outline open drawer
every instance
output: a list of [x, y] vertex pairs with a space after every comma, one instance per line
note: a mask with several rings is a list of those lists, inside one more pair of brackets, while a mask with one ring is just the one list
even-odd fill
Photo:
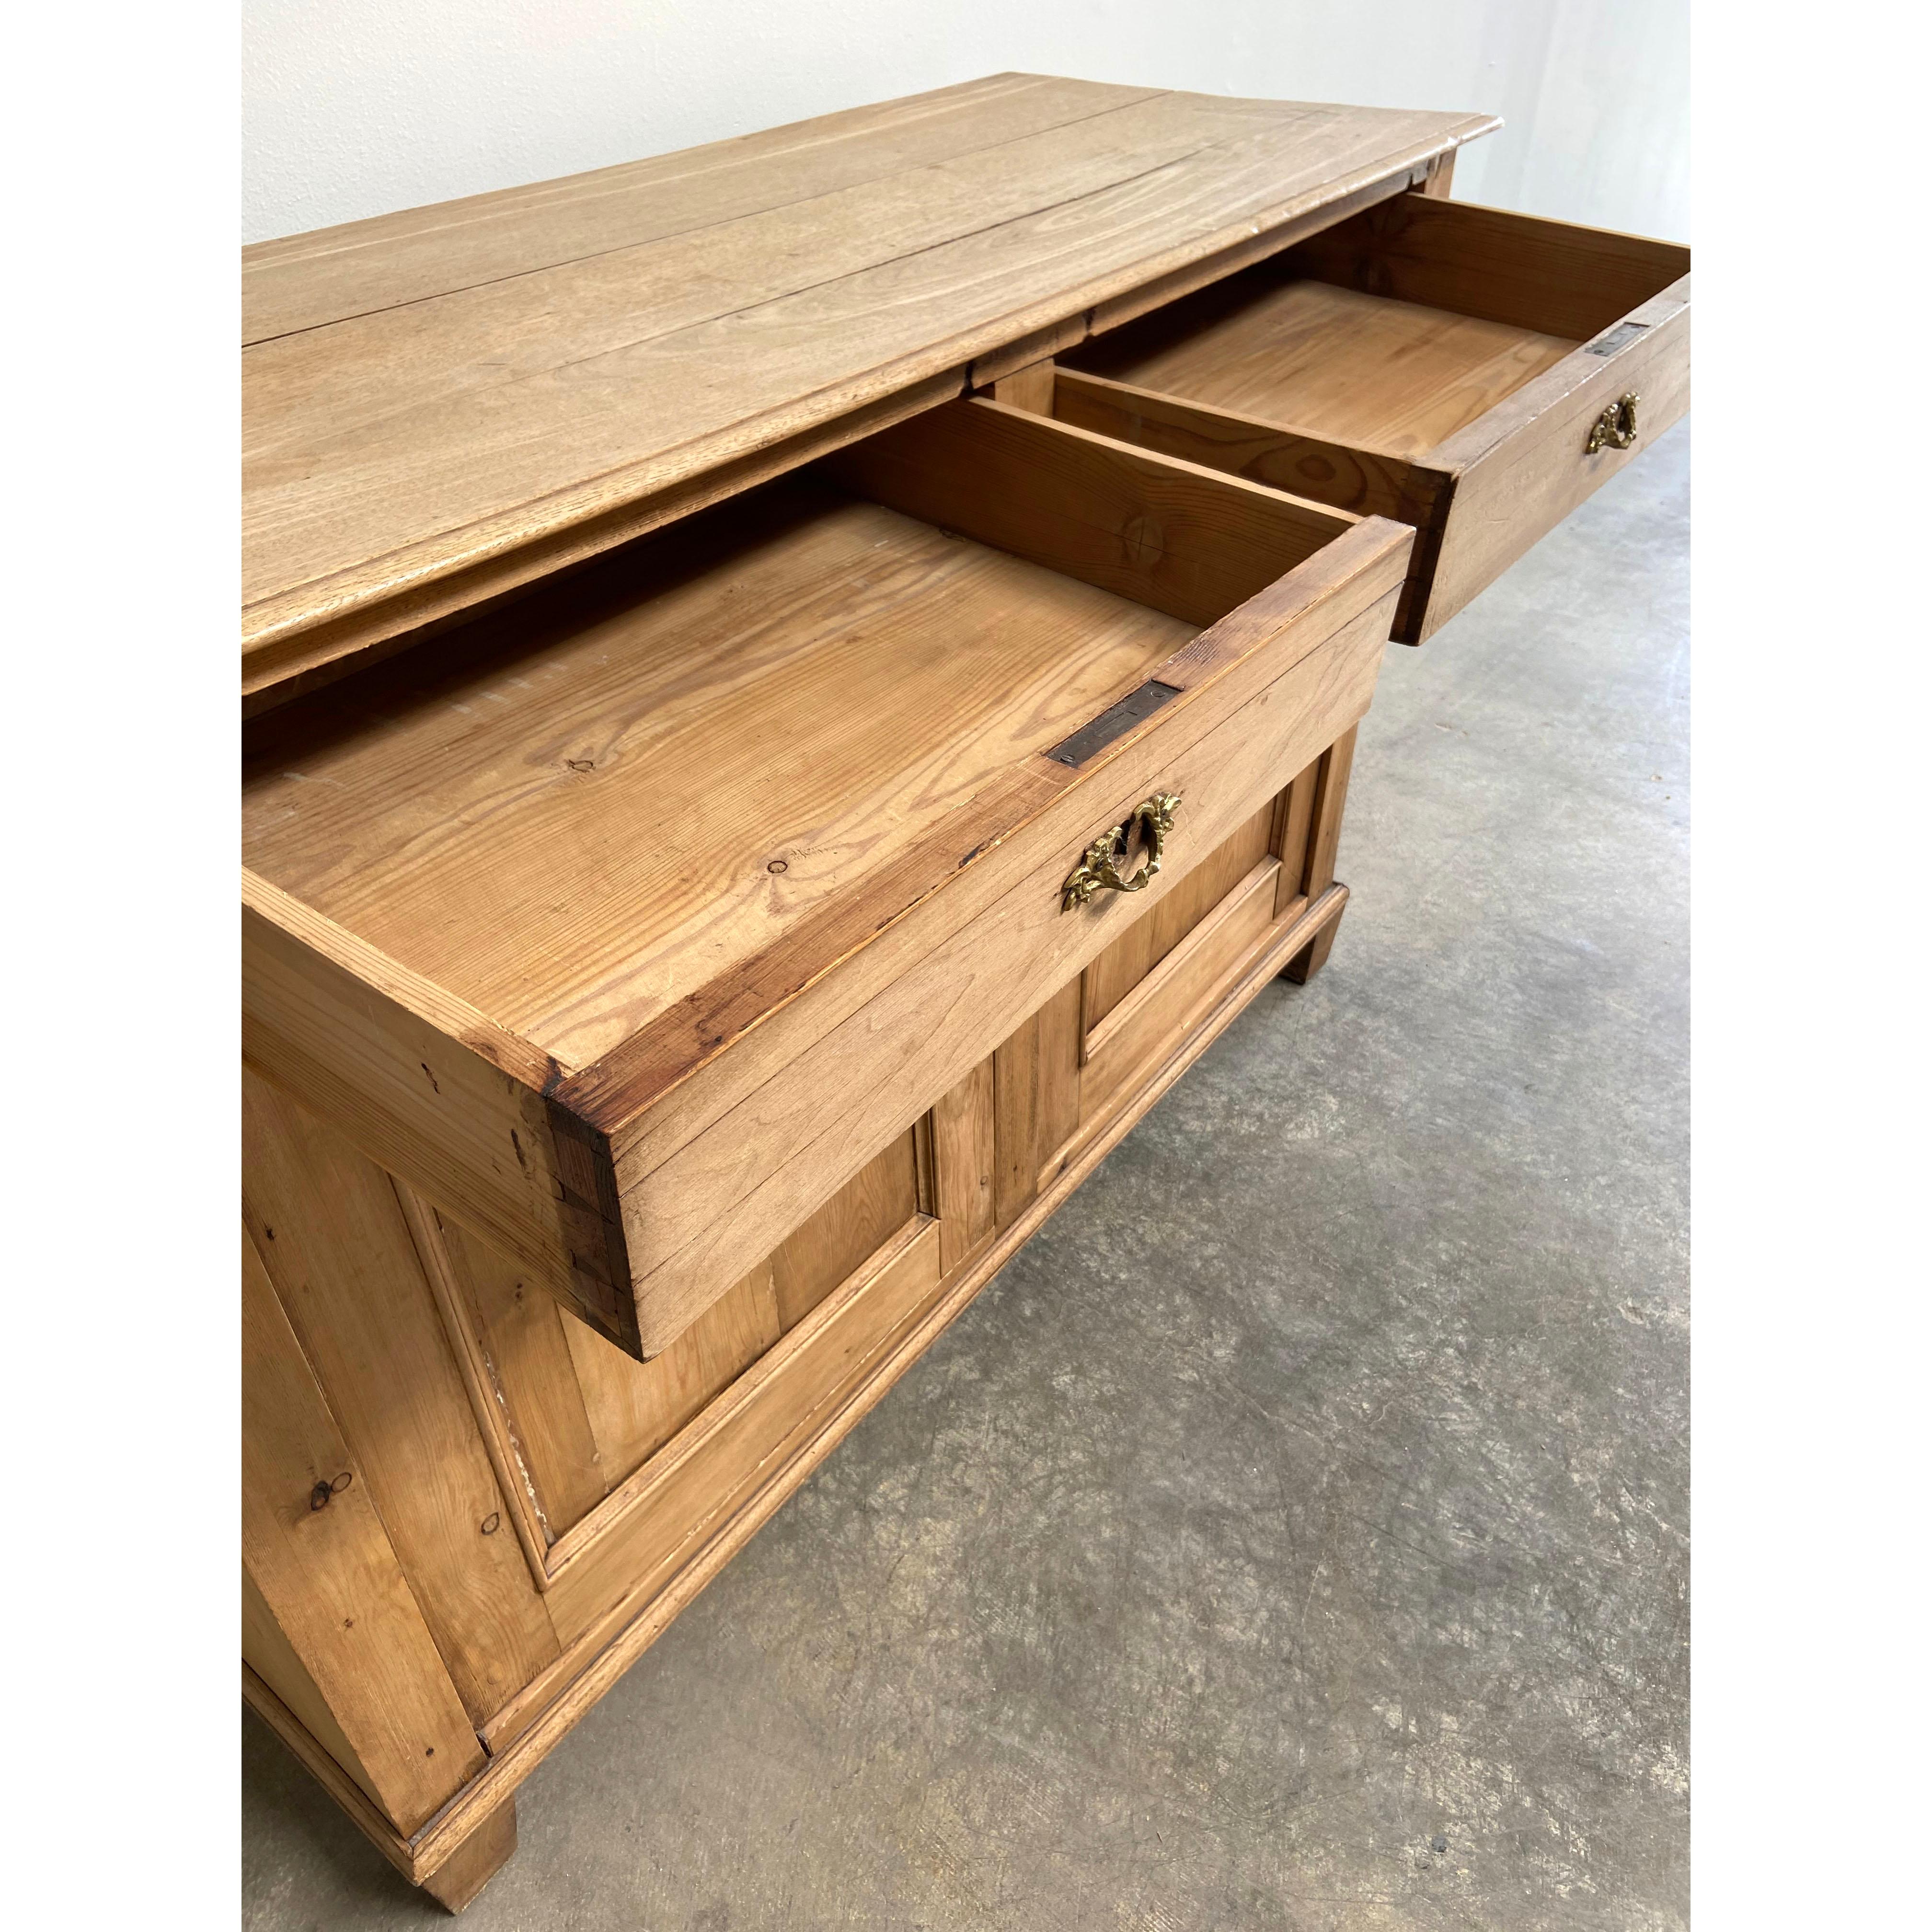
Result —
[[1097, 954], [1123, 925], [1118, 892], [1067, 890], [1090, 846], [1160, 794], [1178, 798], [1160, 868], [1131, 898], [1143, 910], [1350, 728], [1366, 709], [1407, 568], [1412, 532], [985, 401], [957, 401], [650, 537], [532, 595], [250, 723], [244, 745], [244, 1056], [607, 1335], [642, 1358], [658, 1354]]
[[1057, 373], [1052, 409], [1058, 418], [1350, 510], [1400, 518], [1419, 532], [1394, 636], [1408, 644], [1424, 640], [1686, 410], [1689, 391], [1689, 251], [1675, 245], [1412, 194], [1393, 198], [1288, 251], [1083, 344]]

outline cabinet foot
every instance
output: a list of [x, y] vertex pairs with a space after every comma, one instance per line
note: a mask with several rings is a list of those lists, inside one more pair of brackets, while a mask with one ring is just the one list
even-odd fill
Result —
[[517, 1849], [515, 1799], [508, 1797], [422, 1884], [422, 1888], [453, 1914], [462, 1912]]
[[1340, 910], [1307, 946], [1294, 956], [1282, 970], [1282, 976], [1297, 984], [1305, 984], [1325, 964], [1342, 920], [1342, 913]]

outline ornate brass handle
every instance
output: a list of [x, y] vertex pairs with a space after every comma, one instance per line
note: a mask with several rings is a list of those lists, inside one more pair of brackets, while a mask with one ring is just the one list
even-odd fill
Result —
[[1622, 450], [1631, 447], [1638, 436], [1636, 410], [1640, 398], [1636, 392], [1626, 392], [1617, 402], [1606, 406], [1594, 424], [1586, 444], [1586, 454], [1594, 454], [1606, 448]]
[[[1063, 884], [1062, 912], [1083, 905], [1102, 889], [1132, 892], [1144, 889], [1160, 871], [1165, 835], [1172, 830], [1181, 800], [1176, 795], [1157, 792], [1136, 806], [1127, 818], [1094, 841]], [[1117, 864], [1129, 853], [1132, 830], [1137, 820], [1143, 826], [1147, 850], [1146, 863], [1141, 872], [1130, 878], [1122, 877]]]

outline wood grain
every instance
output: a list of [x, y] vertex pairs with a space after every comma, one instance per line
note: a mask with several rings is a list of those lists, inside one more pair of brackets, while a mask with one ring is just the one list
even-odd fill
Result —
[[976, 1065], [935, 1104], [933, 1112], [938, 1218], [941, 1232], [941, 1272], [950, 1277], [992, 1237], [997, 1226], [994, 1064], [990, 1057]]
[[[1366, 706], [1412, 541], [1380, 512], [1413, 507], [1427, 471], [1286, 423], [1255, 448], [1209, 407], [1088, 383], [1085, 405], [1198, 440], [1204, 462], [1054, 419], [1057, 356], [1148, 296], [1276, 254], [1324, 223], [1417, 184], [1479, 118], [1367, 114], [1006, 76], [712, 148], [274, 245], [251, 259], [245, 687], [284, 707], [248, 730], [246, 1222], [278, 1276], [264, 1286], [387, 1550], [436, 1670], [464, 1752], [454, 1783], [398, 1800], [339, 1709], [327, 1632], [289, 1617], [272, 1542], [250, 1547], [244, 1613], [257, 1699], [388, 1856], [456, 1910], [513, 1850], [517, 1781], [782, 1499], [1268, 972], [1326, 945], [1346, 890], [1290, 896], [1280, 877], [1318, 863], [1346, 770], [1330, 753]], [[1157, 783], [1186, 799], [1171, 869], [1128, 916], [1060, 914], [1058, 882], [1084, 843]], [[1042, 754], [1154, 674], [1176, 696], [1072, 766]], [[874, 446], [773, 484], [770, 475], [880, 428]], [[1232, 472], [1241, 464], [1320, 482], [1314, 496]], [[1102, 997], [1091, 968], [1112, 942], [1122, 970]], [[624, 544], [538, 594], [521, 584]]]
[[505, 1514], [506, 1504], [390, 1178], [288, 1095], [244, 1067], [243, 1078], [244, 1207], [249, 1226], [283, 1304], [319, 1375], [451, 1676], [473, 1721], [481, 1723], [556, 1655], [556, 1641]]
[[[1275, 805], [1270, 801], [1194, 866], [1161, 902], [1134, 920], [1132, 924], [1092, 961], [1085, 970], [1082, 1033], [1094, 1030], [1133, 988], [1268, 855], [1275, 815]], [[1124, 902], [1123, 910], [1132, 911], [1132, 902]]]
[[1299, 250], [1085, 346], [1076, 358], [1081, 370], [1364, 453], [1363, 458], [1441, 467], [1430, 451], [1570, 352], [1577, 340], [1289, 274]]
[[[856, 974], [848, 958], [817, 1025], [834, 1024], [904, 968], [911, 933], [890, 936], [923, 907], [944, 900], [934, 938], [986, 910], [1000, 890], [1030, 867], [1062, 872], [1076, 839], [1084, 844], [1093, 830], [1075, 795], [1101, 779], [1111, 782], [1136, 757], [1150, 782], [1168, 747], [1178, 751], [1268, 677], [1281, 675], [1372, 598], [1408, 537], [1376, 519], [1346, 526], [1345, 534], [1312, 562], [1292, 572], [1172, 656], [1159, 661], [1160, 674], [1184, 695], [1077, 771], [1008, 750], [1003, 766], [977, 746], [988, 782], [963, 805], [940, 813], [866, 878], [867, 892], [854, 892], [833, 839], [822, 863], [820, 901], [830, 923], [816, 932], [811, 916], [756, 948], [741, 971], [715, 975], [689, 999], [659, 1017], [674, 1029], [662, 1036], [676, 1057], [665, 1065], [649, 1024], [620, 1042], [620, 1052], [584, 1070], [580, 1080], [544, 1074], [542, 1094], [532, 1094], [471, 1042], [478, 1040], [511, 1064], [556, 1061], [413, 966], [404, 964], [277, 885], [254, 882], [254, 915], [264, 936], [250, 949], [250, 1034], [244, 1040], [278, 1078], [343, 1126], [358, 1143], [464, 1226], [472, 1226], [627, 1347], [650, 1354], [664, 1348], [712, 1300], [826, 1198], [838, 1180], [874, 1154], [928, 1104], [934, 1089], [960, 1077], [984, 1054], [988, 1034], [963, 1052], [964, 1042], [950, 1040], [954, 1066], [916, 1097], [894, 1088], [903, 1116], [868, 1147], [838, 1140], [827, 1148], [833, 1162], [818, 1169], [802, 1198], [788, 1191], [783, 1198], [796, 1203], [791, 1220], [766, 1221], [733, 1265], [715, 1253], [681, 1264], [674, 1292], [646, 1290], [648, 1316], [635, 1302], [645, 1279], [668, 1259], [656, 1183], [628, 1203], [643, 1174], [619, 1173], [603, 1111], [612, 1125], [640, 1114], [670, 1082], [716, 1064], [719, 1050], [751, 1026], [764, 1032], [773, 1015], [812, 986], [856, 943], [864, 964]], [[577, 740], [563, 730], [550, 738], [550, 751], [536, 772], [526, 778], [526, 734], [506, 731], [493, 754], [490, 736], [502, 710], [537, 703], [512, 679], [452, 704], [400, 707], [405, 726], [421, 724], [413, 738], [399, 727], [371, 769], [357, 772], [353, 758], [371, 725], [370, 693], [320, 693], [302, 707], [304, 716], [272, 719], [257, 737], [252, 769], [269, 774], [256, 798], [258, 861], [298, 867], [304, 852], [314, 856], [312, 869], [298, 873], [303, 886], [326, 897], [339, 848], [332, 847], [316, 826], [359, 825], [358, 813], [398, 814], [400, 829], [388, 916], [404, 922], [438, 908], [422, 881], [434, 874], [410, 862], [414, 854], [404, 835], [418, 826], [418, 841], [433, 852], [465, 835], [461, 814], [434, 789], [437, 755], [454, 785], [484, 784], [478, 799], [496, 806], [507, 772], [513, 797], [568, 796], [580, 781], [596, 776], [608, 736], [584, 745], [589, 773], [576, 770]], [[626, 935], [614, 916], [596, 860], [602, 854], [612, 865], [635, 863], [628, 842], [615, 841], [608, 806], [594, 800], [576, 806], [583, 826], [587, 870], [580, 895], [558, 895], [543, 876], [542, 840], [521, 848], [529, 884], [524, 889], [544, 916], [572, 922], [556, 929], [574, 940], [590, 920], [628, 949], [626, 959], [637, 958], [635, 934]], [[827, 689], [831, 728], [862, 731], [854, 776], [859, 782], [881, 745], [904, 758], [906, 748], [884, 725], [898, 724], [902, 740], [911, 735], [903, 707], [904, 650], [881, 673], [883, 698], [877, 710], [856, 711], [850, 694]], [[1064, 722], [1064, 646], [1041, 653], [1039, 704], [1025, 700], [1009, 745], [1050, 743]], [[1167, 622], [1058, 575], [1047, 579], [1042, 602], [1075, 598], [1078, 609], [1066, 619], [1070, 635], [1081, 638], [1080, 619], [1095, 609], [1120, 613], [1130, 637]], [[710, 704], [685, 713], [688, 730], [703, 735], [728, 710], [733, 682], [707, 661], [693, 668]], [[648, 850], [664, 769], [614, 758], [644, 816], [638, 843]], [[754, 922], [768, 932], [770, 911], [783, 897], [764, 856], [770, 844], [763, 835], [753, 840]], [[830, 514], [873, 531], [906, 529], [908, 542], [944, 542], [874, 507], [840, 501]], [[1010, 670], [1011, 611], [989, 600], [983, 628], [1003, 671]], [[497, 835], [489, 828], [514, 812], [479, 810], [479, 829], [469, 850], [479, 895], [501, 885], [474, 860]], [[773, 652], [795, 668], [784, 640], [799, 615], [795, 602], [781, 607], [784, 620], [764, 629], [748, 650]], [[750, 812], [741, 822], [761, 835], [768, 832], [769, 775], [749, 766]], [[1137, 644], [1130, 676], [1113, 660], [1108, 688], [1095, 693], [1094, 710], [1132, 686], [1149, 668]], [[975, 404], [988, 418], [1004, 418], [1054, 438], [1072, 433], [1040, 420]], [[545, 968], [584, 970], [570, 946], [531, 949]], [[657, 710], [620, 711], [661, 726], [684, 694], [674, 679]], [[948, 853], [962, 815], [983, 814], [962, 865], [956, 846]], [[700, 805], [717, 769], [694, 758], [688, 796]], [[1010, 686], [988, 693], [988, 716], [1014, 718], [1014, 693]], [[941, 716], [942, 749], [972, 738], [970, 724]], [[821, 578], [812, 580], [809, 595], [824, 597], [828, 628], [836, 626], [836, 592]], [[817, 848], [802, 842], [791, 849], [810, 890]], [[377, 692], [390, 691], [404, 674], [400, 664], [370, 674]], [[742, 1048], [728, 1057], [756, 1083], [764, 1077], [755, 1054], [749, 1064]], [[904, 837], [892, 812], [871, 813], [890, 841]], [[633, 1230], [651, 1244], [652, 1262], [632, 1266]], [[786, 524], [782, 536], [795, 534], [801, 522], [808, 538], [820, 522], [816, 509]], [[320, 773], [335, 784], [292, 784], [277, 772]], [[1000, 559], [1001, 581], [1031, 568], [1017, 560]], [[339, 743], [349, 764], [332, 767], [325, 761], [331, 743]], [[710, 582], [702, 555], [688, 562], [695, 581]], [[612, 651], [586, 653], [595, 670], [607, 669]], [[399, 736], [421, 753], [398, 762]], [[574, 586], [571, 595], [597, 597], [608, 591]], [[268, 802], [280, 800], [284, 814], [278, 826]], [[612, 1280], [584, 1266], [586, 1251]], [[787, 486], [795, 500], [800, 491], [822, 503], [806, 486]], [[442, 944], [435, 930], [424, 928], [423, 944]], [[957, 681], [971, 670], [951, 665], [946, 675]], [[1117, 817], [1133, 800], [1108, 801]], [[795, 1191], [806, 1180], [795, 1172], [784, 1184]], [[647, 974], [651, 962], [639, 958], [634, 970]], [[344, 892], [353, 892], [352, 876], [342, 874]], [[794, 941], [805, 949], [802, 958], [786, 949]], [[386, 802], [381, 778], [394, 779]], [[546, 687], [523, 679], [541, 698]], [[713, 1160], [722, 1156], [723, 1142], [715, 1143]]]
[[908, 1130], [866, 1165], [778, 1246], [770, 1259], [780, 1329], [789, 1330], [919, 1212], [914, 1135]]
[[[1457, 484], [1432, 559], [1426, 615], [1404, 612], [1396, 634], [1405, 643], [1427, 638], [1685, 413], [1690, 400], [1690, 283], [1688, 276], [1629, 313], [1633, 332], [1608, 356], [1586, 345], [1432, 452], [1432, 458], [1456, 472]], [[1630, 448], [1586, 454], [1589, 430], [1601, 411], [1628, 392], [1639, 394], [1639, 436]]]
[[[1172, 758], [1197, 745], [1262, 688], [1343, 635], [1399, 583], [1410, 535], [1384, 520], [1370, 520], [1156, 668], [1156, 675], [1184, 694], [1076, 771], [1036, 758], [984, 816], [940, 830], [970, 840], [940, 845], [923, 862], [921, 880], [944, 879], [944, 892], [921, 890], [896, 904], [880, 889], [842, 950], [817, 936], [806, 960], [770, 957], [741, 982], [724, 982], [699, 1009], [658, 1038], [650, 1028], [620, 1054], [572, 1078], [559, 1092], [573, 1107], [620, 1137], [619, 1186], [626, 1190], [744, 1101], [814, 1040], [849, 1019], [908, 968], [977, 919], [1036, 868], [1043, 879], [1147, 793]], [[718, 1040], [736, 1042], [730, 1053], [706, 1050]]]
[[1301, 887], [1302, 893], [1312, 900], [1321, 896], [1334, 880], [1339, 843], [1358, 733], [1352, 725], [1324, 754], [1318, 765], [1312, 806], [1307, 860]]
[[244, 787], [244, 854], [282, 890], [572, 1067], [586, 1064], [841, 898], [1028, 753], [1050, 745], [1192, 634], [1184, 624], [1048, 570], [866, 503], [796, 484], [688, 523], [636, 555], [506, 614], [488, 638], [396, 663], [262, 722], [251, 734]]
[[304, 627], [262, 638], [244, 658], [242, 712], [245, 719], [259, 716], [397, 653], [461, 628], [468, 643], [478, 635], [464, 627], [604, 554], [787, 473], [823, 455], [961, 394], [964, 376], [956, 370], [928, 378], [771, 442], [501, 554], [488, 553], [467, 565], [402, 587], [374, 614], [352, 606]]
[[402, 1834], [360, 1784], [345, 1771], [338, 1757], [244, 1658], [241, 1673], [243, 1700], [271, 1729], [367, 1839], [406, 1881], [415, 1882], [416, 1858], [412, 1839]]
[[[602, 1336], [566, 1316], [564, 1324], [580, 1390], [609, 1486], [614, 1491], [778, 1340], [782, 1331], [768, 1258], [752, 1267], [712, 1302], [654, 1358], [642, 1364], [611, 1348]], [[560, 1539], [550, 1567], [565, 1561], [574, 1544], [568, 1537]]]
[[938, 1226], [922, 1216], [735, 1381], [692, 1427], [640, 1471], [599, 1514], [594, 1533], [576, 1540], [556, 1570], [548, 1601], [560, 1634], [568, 1642], [627, 1596], [647, 1601], [831, 1420], [865, 1379], [868, 1370], [937, 1294], [940, 1279]]
[[[730, 1514], [706, 1519], [682, 1540], [682, 1560], [650, 1568], [615, 1561], [584, 1590], [584, 1620], [543, 1701], [524, 1713], [484, 1774], [444, 1810], [410, 1849], [425, 1863], [442, 1857], [524, 1780], [822, 1462], [1014, 1254], [1280, 970], [1285, 949], [1304, 946], [1312, 928], [1332, 918], [1347, 892], [1340, 886], [1301, 916], [1271, 928], [1260, 950], [1225, 988], [1218, 1001], [1164, 1059], [1120, 1094], [1115, 1108], [1088, 1121], [1076, 1149], [1027, 1210], [927, 1302], [921, 1298], [881, 1346], [867, 1353], [840, 1402], [818, 1411], [772, 1465], [763, 1485], [739, 1496]], [[775, 1380], [806, 1379], [806, 1358], [799, 1345], [845, 1311], [845, 1298], [832, 1297], [788, 1340], [793, 1353], [764, 1369]], [[664, 1547], [666, 1528], [661, 1512], [645, 1514], [624, 1554], [650, 1555]], [[634, 1479], [640, 1496], [652, 1495], [661, 1472], [650, 1470]], [[726, 1422], [734, 1412], [721, 1407], [716, 1420]], [[794, 1404], [809, 1400], [801, 1389], [790, 1394]]]
[[1040, 1092], [1036, 1124], [1036, 1191], [1050, 1184], [1062, 1152], [1078, 1130], [1082, 1111], [1080, 1047], [1084, 1030], [1084, 989], [1082, 979], [1076, 976], [1048, 1001], [1036, 1016]]
[[243, 872], [242, 1038], [244, 1058], [349, 1135], [358, 1147], [536, 1273], [551, 1293], [627, 1347], [638, 1346], [622, 1228], [605, 1214], [597, 1164], [610, 1160], [594, 1131], [560, 1116], [543, 1097], [562, 1071], [541, 1051], [266, 880]]
[[1270, 856], [1253, 866], [1084, 1037], [1082, 1045], [1082, 1106], [1097, 1112], [1109, 1109], [1120, 1091], [1140, 1069], [1165, 1054], [1219, 999], [1229, 980], [1244, 970], [1274, 921], [1275, 886], [1280, 862]]
[[[1317, 767], [1310, 802], [1306, 858], [1301, 878], [1300, 900], [1312, 906], [1320, 904], [1333, 889], [1339, 842], [1358, 732], [1352, 728], [1325, 752]], [[1286, 977], [1304, 985], [1325, 965], [1339, 930], [1342, 909], [1339, 905], [1312, 934], [1307, 946], [1292, 957], [1285, 969]]]
[[[242, 1253], [242, 1504], [244, 1562], [263, 1609], [316, 1688], [355, 1755], [351, 1770], [400, 1832], [412, 1832], [483, 1765], [484, 1756], [346, 1443], [335, 1424], [251, 1240], [244, 1232]], [[317, 1485], [329, 1487], [326, 1505], [314, 1505]]]
[[1052, 412], [1060, 421], [1359, 514], [1378, 514], [1419, 525], [1433, 520], [1437, 501], [1454, 481], [1448, 473], [1429, 466], [1316, 436], [1254, 413], [1238, 414], [1070, 368], [1056, 369]]
[[1591, 420], [1624, 392], [1642, 394], [1642, 442], [1672, 425], [1688, 404], [1688, 251], [1674, 245], [1410, 194], [1387, 201], [1256, 268], [1078, 349], [1056, 379], [1055, 412], [1084, 426], [1352, 508], [1371, 508], [1418, 526], [1409, 587], [1393, 630], [1397, 640], [1418, 644], [1430, 635], [1636, 452], [1582, 453]]
[[489, 1880], [516, 1850], [518, 1839], [514, 1799], [506, 1797], [492, 1813], [476, 1825], [434, 1870], [424, 1876], [422, 1887], [452, 1914], [461, 1912], [478, 1896]]
[[526, 1483], [535, 1497], [545, 1543], [553, 1542], [602, 1502], [611, 1481], [628, 1471], [607, 1469], [590, 1424], [566, 1324], [586, 1333], [513, 1262], [454, 1223], [435, 1216], [436, 1230], [482, 1344], [494, 1404], [501, 1411]]
[[995, 1226], [1008, 1226], [1036, 1196], [1040, 1160], [1041, 1062], [1040, 1016], [1035, 1012], [998, 1045], [993, 1056]]
[[1316, 791], [1322, 763], [1318, 760], [1301, 771], [1276, 801], [1280, 808], [1270, 848], [1283, 862], [1278, 882], [1276, 912], [1278, 917], [1287, 912], [1291, 902], [1306, 896], [1310, 840]]
[[[851, 1016], [813, 1038], [813, 1020], [796, 1002], [715, 1065], [743, 1079], [764, 1073], [754, 1106], [732, 1112], [650, 1168], [627, 1173], [636, 1149], [620, 1157], [620, 1172], [642, 1302], [670, 1327], [688, 1319], [735, 1270], [790, 1230], [844, 1174], [907, 1126], [983, 1054], [986, 1041], [1012, 1029], [1048, 989], [1064, 984], [1106, 941], [1104, 920], [1061, 917], [1058, 891], [1065, 869], [1099, 827], [1075, 819], [1076, 836], [1058, 838], [1019, 885], [952, 938], [910, 948], [899, 975]], [[1187, 800], [1182, 823], [1210, 846], [1256, 812], [1275, 772], [1293, 769], [1366, 710], [1394, 604], [1394, 589], [1309, 660], [1304, 673], [1268, 680], [1246, 704], [1184, 751], [1184, 736], [1154, 737], [1126, 766], [1136, 776], [1108, 800], [1100, 824], [1116, 820], [1159, 779]], [[1150, 899], [1169, 884], [1165, 874], [1148, 890]], [[1188, 715], [1178, 703], [1156, 716]]]
[[1378, 297], [1442, 310], [1517, 330], [1576, 341], [1592, 338], [1690, 272], [1690, 251], [1679, 244], [1423, 195], [1396, 197], [1309, 239], [1284, 258], [1285, 268]]
[[242, 1632], [244, 1667], [258, 1674], [299, 1720], [343, 1776], [352, 1780], [371, 1802], [381, 1804], [380, 1781], [363, 1766], [358, 1753], [329, 1708], [326, 1696], [276, 1618], [259, 1585], [244, 1566], [242, 1573]]
[[244, 344], [535, 272], [782, 207], [796, 208], [824, 194], [1153, 98], [1158, 92], [1009, 74], [822, 116], [649, 159], [257, 243], [242, 250], [242, 334]]
[[[488, 566], [947, 371], [1383, 182], [1398, 184], [1436, 154], [1496, 125], [1490, 118], [1245, 101], [1048, 83], [1036, 96], [993, 88], [938, 113], [951, 123], [923, 152], [903, 146], [906, 123], [820, 137], [808, 124], [736, 171], [678, 158], [610, 195], [556, 184], [394, 220], [380, 233], [290, 240], [250, 262], [263, 307], [254, 326], [281, 331], [244, 352], [244, 655], [284, 652], [303, 633], [332, 625], [338, 654], [419, 622], [426, 586], [466, 573], [488, 595]], [[822, 191], [793, 200], [824, 158]], [[1018, 130], [1035, 106], [1060, 124]]]
[[1351, 515], [1169, 457], [1154, 457], [1126, 443], [978, 398], [940, 406], [826, 460], [823, 467], [852, 489], [943, 529], [953, 530], [1197, 626], [1210, 625], [1352, 527]]

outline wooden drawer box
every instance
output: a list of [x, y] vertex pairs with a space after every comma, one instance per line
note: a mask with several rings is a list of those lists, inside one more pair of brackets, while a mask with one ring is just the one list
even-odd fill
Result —
[[244, 1053], [256, 1066], [634, 1355], [660, 1353], [1102, 948], [1120, 922], [1110, 893], [1067, 909], [1062, 886], [1085, 848], [1154, 794], [1179, 795], [1166, 865], [1137, 903], [1146, 909], [1366, 710], [1406, 566], [1412, 533], [984, 400], [935, 409], [803, 473], [706, 512], [472, 626], [254, 721], [246, 746]]
[[1412, 194], [1393, 199], [1192, 297], [1127, 322], [1072, 351], [1058, 371], [1051, 406], [1058, 418], [1346, 508], [1396, 518], [1417, 526], [1418, 538], [1394, 636], [1408, 644], [1424, 640], [1686, 410], [1689, 393], [1689, 253], [1681, 247]]

